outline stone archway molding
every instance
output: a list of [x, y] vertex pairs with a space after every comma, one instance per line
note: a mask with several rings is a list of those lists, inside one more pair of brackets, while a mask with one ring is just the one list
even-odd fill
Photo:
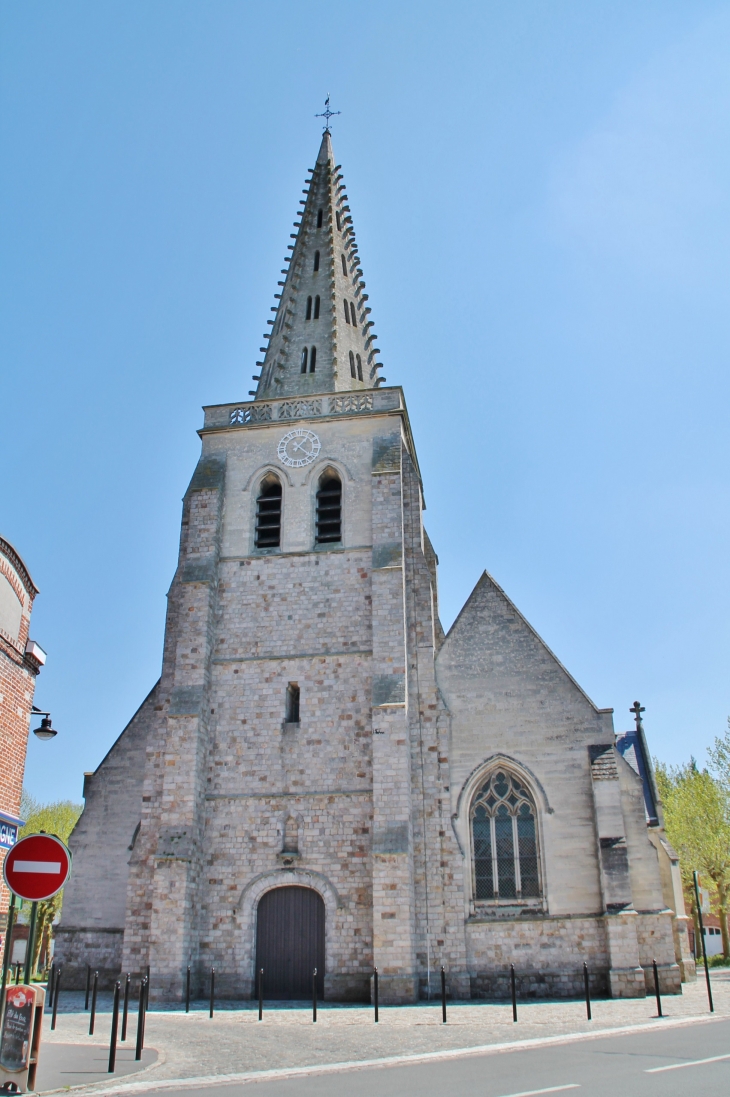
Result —
[[334, 918], [336, 911], [346, 906], [333, 884], [321, 873], [300, 868], [274, 869], [260, 874], [251, 879], [242, 890], [234, 908], [235, 913], [243, 916], [246, 921], [251, 917], [262, 895], [273, 888], [287, 886], [302, 886], [311, 888], [320, 894], [324, 902], [327, 916]]

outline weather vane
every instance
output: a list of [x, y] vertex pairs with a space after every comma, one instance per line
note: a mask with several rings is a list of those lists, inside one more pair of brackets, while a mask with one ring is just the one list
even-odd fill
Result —
[[331, 132], [329, 123], [330, 117], [341, 114], [341, 111], [331, 111], [329, 106], [330, 102], [330, 96], [329, 93], [325, 101], [325, 111], [315, 115], [315, 117], [323, 117], [327, 120], [323, 132]]

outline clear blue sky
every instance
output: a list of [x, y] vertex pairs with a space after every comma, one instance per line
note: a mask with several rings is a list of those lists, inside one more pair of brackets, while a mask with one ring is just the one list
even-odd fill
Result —
[[699, 0], [531, 0], [325, 2], [5, 0], [0, 7], [0, 314], [2, 471], [0, 529], [19, 549], [40, 589], [31, 633], [49, 652], [35, 697], [62, 731], [51, 745], [31, 742], [26, 782], [36, 797], [80, 797], [83, 771], [95, 768], [159, 674], [166, 594], [175, 567], [182, 496], [197, 459], [202, 405], [246, 397], [306, 172], [316, 156], [324, 95], [342, 112], [334, 127], [334, 152], [343, 165], [388, 383], [405, 387], [425, 482], [428, 529], [439, 554], [443, 619], [449, 625], [484, 568], [488, 568], [597, 704], [615, 707], [617, 731], [630, 726], [629, 704], [642, 700], [652, 752], [671, 762], [702, 754], [730, 713], [729, 475], [730, 5]]

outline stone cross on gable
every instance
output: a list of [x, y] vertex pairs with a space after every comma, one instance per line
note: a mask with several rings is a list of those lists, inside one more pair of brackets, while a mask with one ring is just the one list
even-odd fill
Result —
[[642, 729], [642, 724], [641, 713], [645, 712], [645, 707], [641, 706], [639, 702], [635, 700], [634, 704], [629, 711], [634, 714], [637, 732]]

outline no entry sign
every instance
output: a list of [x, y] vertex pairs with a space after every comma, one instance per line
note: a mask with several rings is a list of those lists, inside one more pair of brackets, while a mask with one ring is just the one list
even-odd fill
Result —
[[16, 843], [6, 856], [3, 867], [4, 880], [9, 889], [22, 899], [29, 901], [41, 901], [53, 897], [65, 884], [70, 874], [71, 866], [71, 853], [61, 840], [52, 835], [40, 834], [27, 836]]

